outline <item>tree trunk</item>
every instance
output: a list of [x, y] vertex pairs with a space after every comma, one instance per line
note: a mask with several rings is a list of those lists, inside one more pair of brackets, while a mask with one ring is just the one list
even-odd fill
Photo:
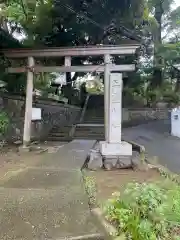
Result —
[[178, 75], [177, 78], [175, 89], [175, 92], [180, 92], [180, 75]]
[[162, 77], [162, 60], [160, 56], [158, 54], [158, 48], [161, 46], [162, 42], [162, 33], [161, 35], [162, 29], [162, 17], [163, 13], [162, 2], [160, 1], [159, 0], [157, 4], [155, 7], [155, 18], [158, 24], [157, 30], [156, 31], [154, 35], [154, 67], [153, 78], [152, 87], [156, 87], [161, 85], [163, 80]]

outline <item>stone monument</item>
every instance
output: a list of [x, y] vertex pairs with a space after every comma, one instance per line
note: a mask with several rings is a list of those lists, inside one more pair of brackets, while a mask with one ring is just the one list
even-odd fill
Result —
[[121, 160], [122, 160], [123, 164], [127, 165], [131, 164], [132, 149], [132, 145], [128, 143], [121, 140], [122, 118], [122, 93], [123, 85], [122, 74], [120, 73], [110, 73], [109, 78], [109, 92], [108, 100], [108, 106], [105, 106], [106, 111], [108, 111], [108, 118], [106, 126], [107, 135], [107, 139], [103, 142], [100, 142], [100, 151], [103, 157], [109, 164], [110, 161], [113, 165], [120, 164]]

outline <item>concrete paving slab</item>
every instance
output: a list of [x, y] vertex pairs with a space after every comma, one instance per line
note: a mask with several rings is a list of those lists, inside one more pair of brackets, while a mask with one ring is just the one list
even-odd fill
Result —
[[8, 188], [18, 188], [22, 189], [23, 188], [32, 189], [36, 188], [41, 189], [48, 189], [65, 188], [77, 185], [82, 181], [82, 175], [80, 171], [81, 170], [71, 171], [67, 171], [53, 170], [34, 168], [32, 168], [22, 172], [16, 176], [11, 178], [11, 179], [4, 183], [0, 185], [1, 186]]
[[45, 158], [41, 162], [39, 166], [32, 166], [25, 171], [20, 173], [7, 181], [0, 184], [0, 240], [52, 240], [67, 239], [73, 237], [78, 239], [84, 236], [89, 240], [92, 235], [94, 240], [99, 238], [95, 236], [100, 236], [104, 237], [104, 231], [95, 217], [91, 214], [88, 203], [88, 198], [85, 192], [81, 171], [80, 170], [86, 159], [87, 154], [94, 145], [96, 141], [74, 141], [61, 148], [57, 153], [49, 154], [45, 154]]
[[89, 234], [94, 234], [99, 233], [98, 225], [88, 209], [86, 201], [82, 196], [81, 189], [70, 189], [64, 188], [64, 191], [36, 189], [30, 190], [22, 189], [18, 189], [0, 188], [0, 239], [4, 240], [56, 240], [62, 238], [74, 237]]
[[55, 153], [51, 159], [48, 157], [44, 158], [38, 165], [40, 167], [52, 168], [58, 169], [56, 168], [64, 169], [68, 169], [72, 170], [72, 169], [76, 170], [77, 169], [81, 169], [90, 151], [90, 149], [92, 149], [96, 142], [96, 140], [73, 140], [73, 141], [65, 145]]

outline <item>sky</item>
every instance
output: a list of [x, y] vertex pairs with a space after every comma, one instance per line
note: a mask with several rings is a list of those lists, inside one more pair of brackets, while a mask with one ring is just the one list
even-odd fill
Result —
[[180, 0], [175, 0], [174, 3], [175, 1], [173, 8], [175, 8], [179, 6], [180, 6]]

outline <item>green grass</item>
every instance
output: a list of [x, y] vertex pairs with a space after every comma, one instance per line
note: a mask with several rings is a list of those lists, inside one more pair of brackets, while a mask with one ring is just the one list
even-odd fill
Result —
[[84, 176], [84, 179], [85, 189], [87, 193], [89, 199], [89, 203], [90, 207], [92, 207], [96, 206], [97, 196], [96, 197], [97, 193], [97, 190], [96, 183], [94, 178], [89, 176]]

